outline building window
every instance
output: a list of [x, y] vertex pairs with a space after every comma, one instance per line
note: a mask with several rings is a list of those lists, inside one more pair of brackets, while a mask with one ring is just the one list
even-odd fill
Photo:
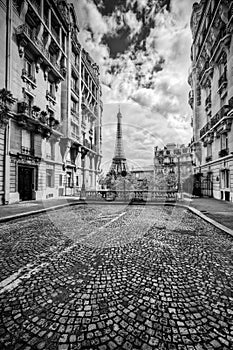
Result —
[[25, 72], [28, 77], [33, 77], [33, 65], [32, 61], [31, 61], [25, 57], [24, 62], [24, 66]]
[[53, 142], [47, 141], [46, 144], [46, 159], [54, 160], [55, 154], [54, 154], [55, 152], [54, 147], [55, 149], [54, 145], [55, 146]]
[[50, 188], [54, 187], [54, 171], [51, 169], [46, 169], [46, 186]]
[[48, 90], [51, 95], [54, 95], [55, 90], [54, 87], [54, 83], [49, 81], [48, 84]]
[[63, 184], [63, 176], [61, 173], [59, 176], [59, 186], [62, 186]]
[[72, 112], [76, 113], [78, 108], [77, 109], [78, 105], [78, 104], [76, 100], [72, 99], [71, 100], [71, 112]]
[[23, 129], [22, 130], [22, 134], [21, 151], [24, 155], [25, 154], [33, 156], [34, 154], [34, 150], [33, 143], [34, 141], [32, 133], [30, 131]]
[[212, 144], [211, 143], [207, 143], [207, 157], [211, 157], [212, 155]]
[[25, 97], [24, 97], [26, 105], [27, 103], [29, 114], [33, 105], [33, 97], [30, 95], [26, 93], [25, 92]]
[[72, 123], [71, 124], [71, 136], [75, 138], [79, 138], [79, 128], [76, 124]]
[[228, 134], [226, 133], [222, 134], [221, 133], [220, 144], [220, 148], [221, 146], [220, 150], [224, 150], [228, 148]]
[[71, 89], [72, 89], [77, 92], [78, 92], [78, 79], [76, 77], [72, 76], [71, 79]]
[[79, 186], [79, 178], [80, 177], [76, 176], [76, 186]]
[[72, 181], [72, 173], [71, 172], [67, 172], [66, 177], [66, 183], [67, 187], [72, 187], [73, 186]]
[[221, 171], [220, 180], [220, 187], [223, 188], [229, 188], [230, 184], [230, 173], [229, 169], [225, 169]]
[[30, 131], [23, 129], [22, 130], [22, 146], [29, 148], [31, 148], [31, 136], [32, 136]]

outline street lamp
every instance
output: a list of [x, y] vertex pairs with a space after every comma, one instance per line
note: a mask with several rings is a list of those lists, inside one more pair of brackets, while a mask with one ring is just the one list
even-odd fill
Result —
[[81, 199], [85, 199], [86, 195], [85, 182], [85, 157], [88, 152], [88, 150], [84, 148], [81, 148], [81, 153], [82, 169], [82, 176], [83, 174], [82, 181], [81, 193], [80, 197]]
[[123, 184], [124, 188], [123, 186], [124, 192], [124, 201], [126, 199], [125, 194], [125, 178], [127, 174], [127, 172], [124, 168], [124, 170], [122, 170], [121, 175], [123, 178], [123, 182], [124, 180]]
[[178, 193], [180, 193], [181, 195], [182, 198], [182, 191], [181, 184], [181, 180], [180, 165], [180, 160], [181, 152], [179, 149], [176, 154], [177, 155], [177, 159], [178, 173]]

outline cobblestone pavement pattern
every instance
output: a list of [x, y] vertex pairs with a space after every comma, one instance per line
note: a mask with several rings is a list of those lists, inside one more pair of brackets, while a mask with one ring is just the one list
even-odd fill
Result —
[[78, 206], [0, 225], [0, 349], [49, 349], [67, 350], [74, 349], [122, 349], [126, 350], [137, 349], [147, 350], [156, 349], [185, 349], [190, 350], [233, 349], [233, 290], [232, 267], [233, 248], [232, 239], [192, 214], [182, 209], [170, 207], [116, 206]]

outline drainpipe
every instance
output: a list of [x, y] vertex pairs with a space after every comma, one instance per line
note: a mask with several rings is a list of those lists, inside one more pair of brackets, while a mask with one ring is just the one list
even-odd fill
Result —
[[[11, 21], [12, 15], [12, 0], [8, 0], [6, 3], [6, 46], [5, 69], [5, 89], [10, 91], [11, 87], [11, 66], [10, 68], [11, 60], [11, 47], [12, 25]], [[10, 119], [6, 126], [5, 125], [4, 150], [4, 196], [3, 200], [4, 204], [8, 204], [9, 202], [10, 180], [10, 158], [9, 153], [10, 131]]]

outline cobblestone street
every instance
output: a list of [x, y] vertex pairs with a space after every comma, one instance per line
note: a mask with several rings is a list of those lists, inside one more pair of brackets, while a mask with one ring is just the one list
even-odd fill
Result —
[[233, 239], [184, 209], [173, 207], [91, 205], [83, 206], [71, 207], [36, 216], [1, 224], [0, 237], [0, 349], [56, 349], [60, 350], [79, 349], [122, 349], [126, 350], [137, 349], [147, 350], [156, 349], [185, 349], [190, 350], [233, 349], [233, 280], [232, 275]]

